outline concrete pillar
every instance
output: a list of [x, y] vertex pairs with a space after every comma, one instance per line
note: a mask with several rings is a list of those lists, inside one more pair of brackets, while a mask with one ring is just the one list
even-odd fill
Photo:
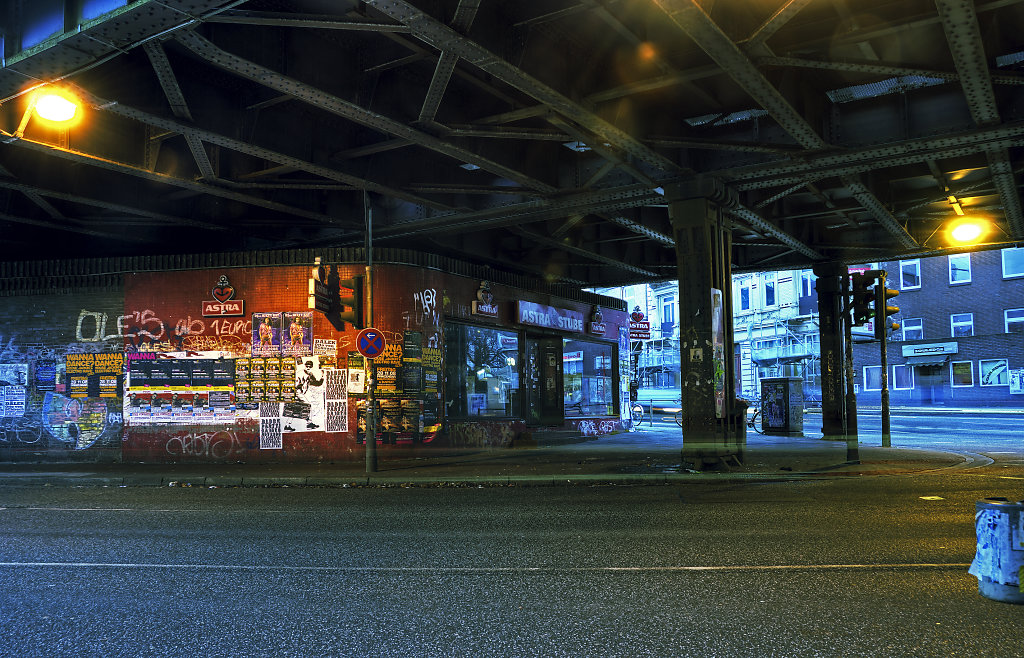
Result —
[[741, 416], [735, 398], [734, 345], [733, 341], [731, 263], [731, 232], [725, 225], [721, 206], [706, 194], [706, 181], [701, 184], [666, 190], [676, 246], [679, 290], [680, 385], [683, 426], [682, 460], [697, 468], [730, 461], [742, 462], [745, 449], [745, 415]]
[[813, 265], [814, 274], [818, 277], [816, 286], [818, 300], [821, 367], [822, 409], [822, 439], [845, 440], [847, 432], [846, 375], [846, 359], [842, 315], [842, 279], [848, 276], [848, 268], [845, 264], [830, 262]]

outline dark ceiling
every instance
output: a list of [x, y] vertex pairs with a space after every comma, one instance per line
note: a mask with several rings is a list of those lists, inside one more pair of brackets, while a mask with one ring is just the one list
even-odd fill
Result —
[[[940, 251], [953, 196], [965, 212], [994, 220], [990, 243], [1024, 242], [1020, 176], [1024, 161], [1024, 3], [1019, 0], [386, 0], [136, 0], [9, 0], [1, 11], [4, 58], [0, 84], [0, 261], [362, 246], [369, 214], [375, 246], [407, 247], [571, 285], [617, 285], [677, 277], [677, 264], [667, 204], [670, 195], [712, 194], [726, 210], [737, 271], [802, 267], [818, 261], [864, 262]], [[68, 84], [89, 104], [79, 125], [57, 130], [34, 119], [17, 135], [33, 87], [50, 80]]]

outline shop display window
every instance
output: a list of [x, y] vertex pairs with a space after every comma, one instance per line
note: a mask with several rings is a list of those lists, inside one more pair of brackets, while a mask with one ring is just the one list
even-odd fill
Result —
[[448, 418], [508, 417], [520, 413], [519, 407], [520, 391], [518, 334], [514, 332], [487, 327], [450, 323], [445, 327], [446, 371], [445, 393]]
[[565, 339], [563, 343], [563, 378], [564, 414], [567, 418], [572, 417], [615, 414], [615, 390], [613, 386], [614, 360], [613, 345], [579, 340]]

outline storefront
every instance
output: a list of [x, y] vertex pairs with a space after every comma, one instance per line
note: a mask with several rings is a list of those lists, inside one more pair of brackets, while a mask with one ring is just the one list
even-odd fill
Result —
[[53, 294], [45, 286], [0, 297], [0, 333], [9, 343], [0, 367], [3, 397], [0, 425], [0, 458], [45, 461], [130, 460], [140, 462], [310, 462], [362, 459], [367, 435], [368, 380], [374, 372], [375, 441], [384, 451], [429, 450], [446, 446], [505, 447], [545, 429], [569, 429], [592, 435], [619, 431], [628, 402], [628, 325], [622, 301], [576, 290], [554, 291], [526, 279], [486, 280], [473, 274], [494, 273], [453, 261], [409, 252], [388, 251], [374, 261], [371, 320], [383, 344], [371, 363], [358, 349], [359, 324], [341, 320], [336, 307], [318, 297], [338, 295], [339, 282], [365, 272], [358, 258], [324, 258], [328, 291], [311, 273], [309, 252], [282, 252], [271, 265], [263, 255], [195, 259], [206, 267], [180, 266], [179, 261], [144, 271], [134, 262], [93, 263], [91, 276], [103, 275], [104, 289]]

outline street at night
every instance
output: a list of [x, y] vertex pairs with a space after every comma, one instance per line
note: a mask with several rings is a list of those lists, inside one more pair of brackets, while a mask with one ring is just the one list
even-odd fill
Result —
[[967, 570], [975, 551], [974, 504], [990, 496], [1023, 498], [1024, 462], [1019, 451], [984, 466], [951, 468], [914, 475], [838, 477], [821, 474], [786, 478], [708, 473], [670, 484], [643, 486], [552, 486], [255, 488], [163, 487], [5, 487], [0, 492], [2, 630], [10, 655], [162, 655], [399, 656], [534, 655], [557, 656], [1007, 656], [1020, 655], [1021, 607], [983, 597]]

